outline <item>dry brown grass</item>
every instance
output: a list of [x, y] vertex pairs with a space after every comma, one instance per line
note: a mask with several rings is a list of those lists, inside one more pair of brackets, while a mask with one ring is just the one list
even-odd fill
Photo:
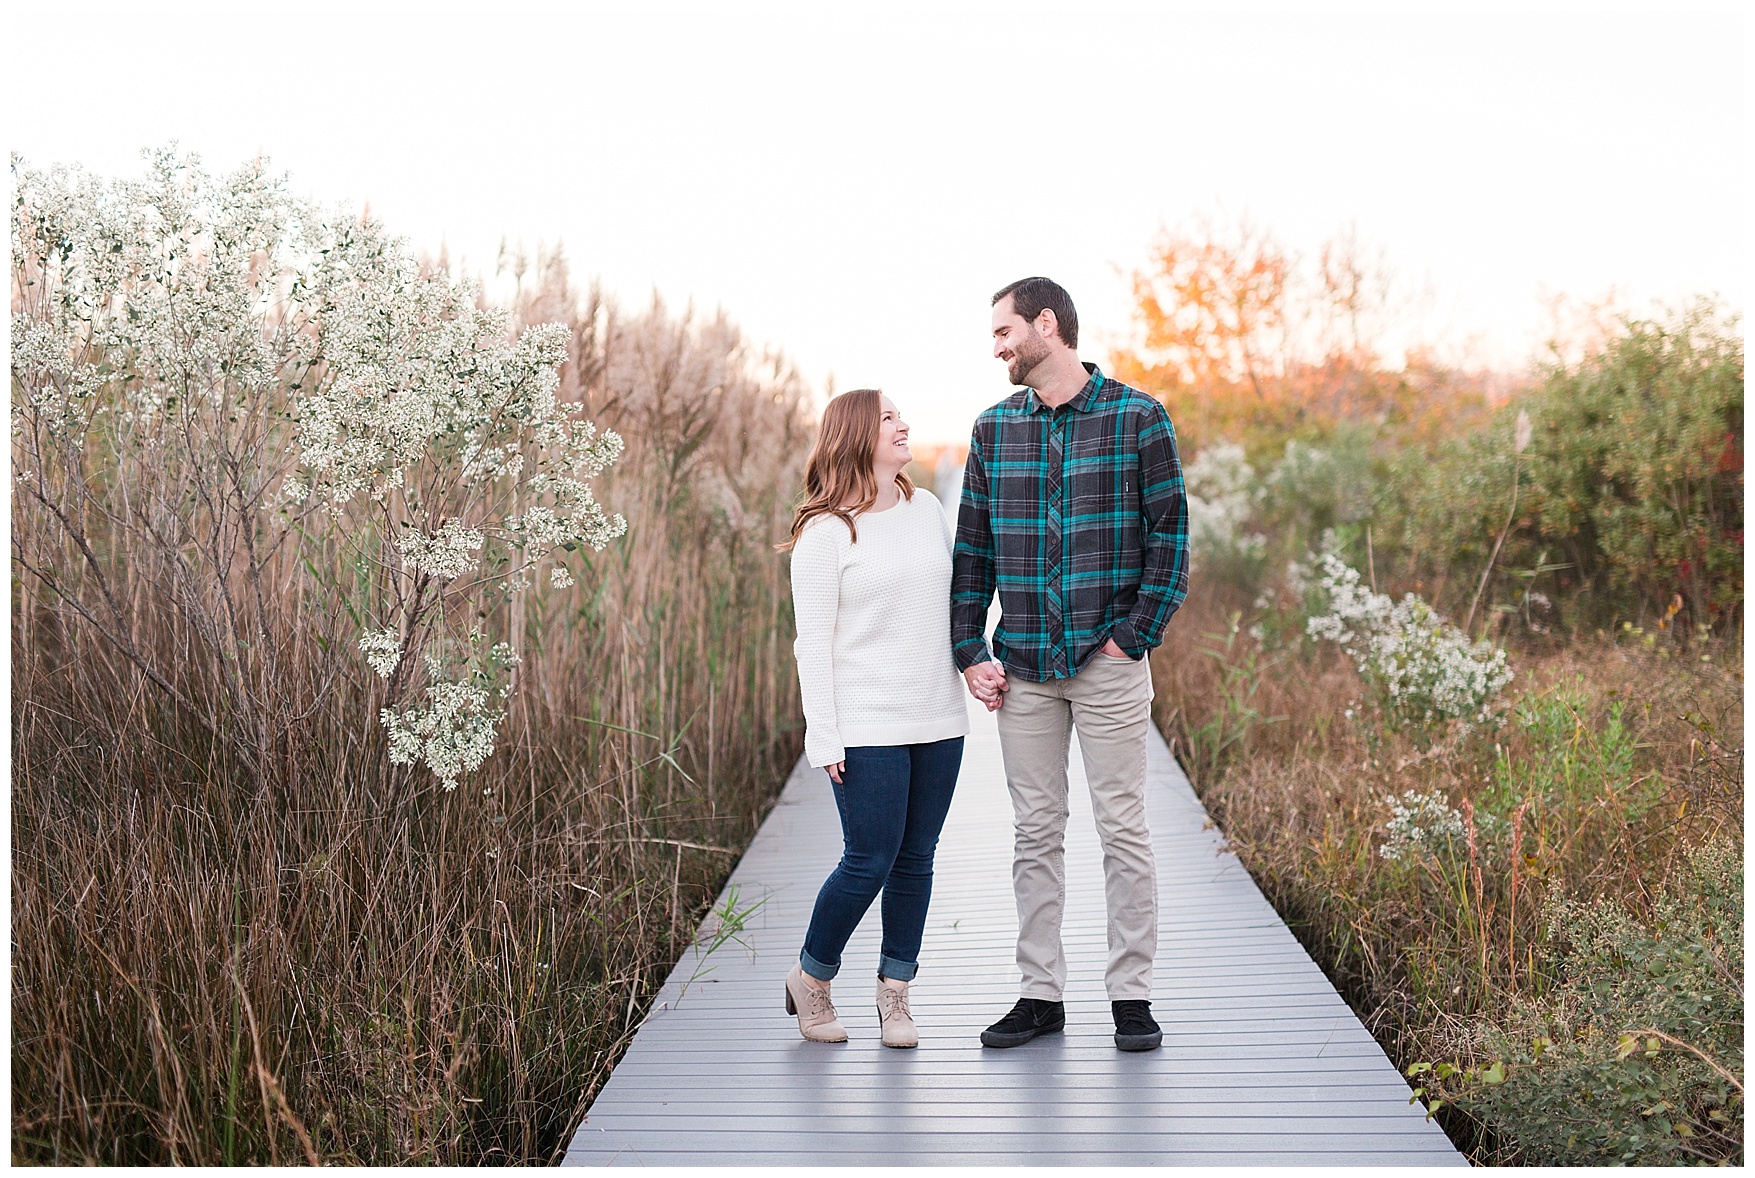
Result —
[[[1368, 697], [1353, 667], [1332, 648], [1261, 654], [1245, 634], [1222, 659], [1201, 652], [1220, 648], [1235, 610], [1248, 611], [1244, 592], [1199, 580], [1154, 662], [1159, 722], [1183, 759], [1208, 810], [1267, 896], [1398, 1064], [1439, 1057], [1455, 1044], [1457, 1027], [1545, 984], [1539, 909], [1550, 887], [1577, 898], [1613, 897], [1640, 911], [1687, 846], [1742, 830], [1742, 676], [1738, 643], [1702, 654], [1595, 637], [1512, 652], [1518, 676], [1507, 695], [1574, 702], [1581, 749], [1604, 730], [1616, 702], [1633, 748], [1629, 773], [1603, 787], [1540, 794], [1516, 774], [1504, 785], [1498, 759], [1519, 767], [1539, 760], [1538, 736], [1513, 723], [1500, 731], [1425, 747], [1405, 736], [1386, 734], [1359, 702]], [[1454, 873], [1387, 862], [1377, 852], [1390, 794], [1439, 789], [1468, 814], [1481, 816], [1467, 860]], [[1259, 716], [1213, 768], [1199, 738], [1251, 684], [1250, 705]], [[1505, 828], [1491, 828], [1488, 811], [1527, 800], [1518, 825], [1516, 863]]]
[[[578, 322], [566, 395], [587, 400], [595, 419], [626, 434], [630, 451], [599, 493], [631, 522], [628, 536], [592, 559], [569, 591], [537, 590], [521, 608], [527, 658], [497, 752], [453, 793], [440, 792], [429, 774], [388, 765], [368, 676], [351, 667], [323, 694], [337, 659], [310, 639], [330, 623], [281, 612], [271, 633], [291, 693], [321, 704], [274, 745], [272, 772], [259, 772], [206, 717], [175, 705], [77, 618], [15, 575], [13, 605], [13, 1160], [68, 1163], [541, 1163], [555, 1158], [777, 791], [800, 748], [785, 567], [775, 552], [809, 438], [803, 386], [777, 358], [752, 363], [730, 324], [621, 313], [598, 297], [578, 312], [552, 259], [523, 309], [527, 319], [560, 309]], [[135, 614], [135, 640], [158, 651], [176, 649], [169, 610]], [[43, 524], [15, 513], [15, 530]]]

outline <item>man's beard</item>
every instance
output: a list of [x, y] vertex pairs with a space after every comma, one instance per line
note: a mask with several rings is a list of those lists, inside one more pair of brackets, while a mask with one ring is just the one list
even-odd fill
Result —
[[1014, 356], [1008, 363], [1008, 377], [1013, 386], [1024, 386], [1027, 378], [1051, 353], [1049, 346], [1032, 325], [1026, 338], [1014, 351]]

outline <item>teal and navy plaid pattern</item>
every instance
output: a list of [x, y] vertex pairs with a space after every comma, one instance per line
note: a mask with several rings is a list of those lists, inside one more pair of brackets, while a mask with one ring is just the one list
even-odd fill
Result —
[[1188, 530], [1185, 487], [1170, 420], [1160, 402], [1085, 365], [1091, 377], [1076, 397], [1053, 410], [1027, 388], [981, 414], [974, 426], [965, 472], [953, 561], [951, 631], [959, 671], [991, 657], [982, 633], [996, 587], [1003, 615], [994, 633], [994, 653], [1009, 673], [1035, 682], [1074, 676], [1110, 637], [1134, 659], [1161, 643], [1168, 620], [1187, 594]]

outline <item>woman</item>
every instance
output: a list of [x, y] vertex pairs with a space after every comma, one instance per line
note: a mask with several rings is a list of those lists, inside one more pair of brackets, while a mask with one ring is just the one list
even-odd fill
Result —
[[955, 669], [949, 638], [951, 537], [941, 504], [931, 493], [914, 487], [902, 470], [911, 459], [907, 426], [887, 396], [866, 388], [830, 400], [806, 468], [806, 498], [795, 514], [790, 541], [797, 636], [795, 647], [806, 723], [806, 754], [811, 766], [826, 768], [840, 814], [844, 843], [842, 860], [820, 890], [799, 959], [786, 978], [786, 1007], [806, 1039], [825, 1043], [847, 1040], [829, 994], [846, 943], [881, 889], [883, 940], [878, 967], [877, 1004], [885, 1046], [914, 1047], [919, 1041], [909, 1008], [908, 987], [916, 972], [930, 894], [934, 851], [951, 799], [969, 726], [961, 679]]

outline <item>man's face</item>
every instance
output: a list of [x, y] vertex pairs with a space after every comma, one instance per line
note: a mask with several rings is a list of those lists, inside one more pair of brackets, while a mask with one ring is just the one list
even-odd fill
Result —
[[1010, 295], [993, 306], [992, 328], [995, 356], [1007, 364], [1008, 379], [1015, 386], [1029, 385], [1032, 372], [1051, 355], [1051, 347], [1034, 324], [1025, 321], [1016, 311]]

